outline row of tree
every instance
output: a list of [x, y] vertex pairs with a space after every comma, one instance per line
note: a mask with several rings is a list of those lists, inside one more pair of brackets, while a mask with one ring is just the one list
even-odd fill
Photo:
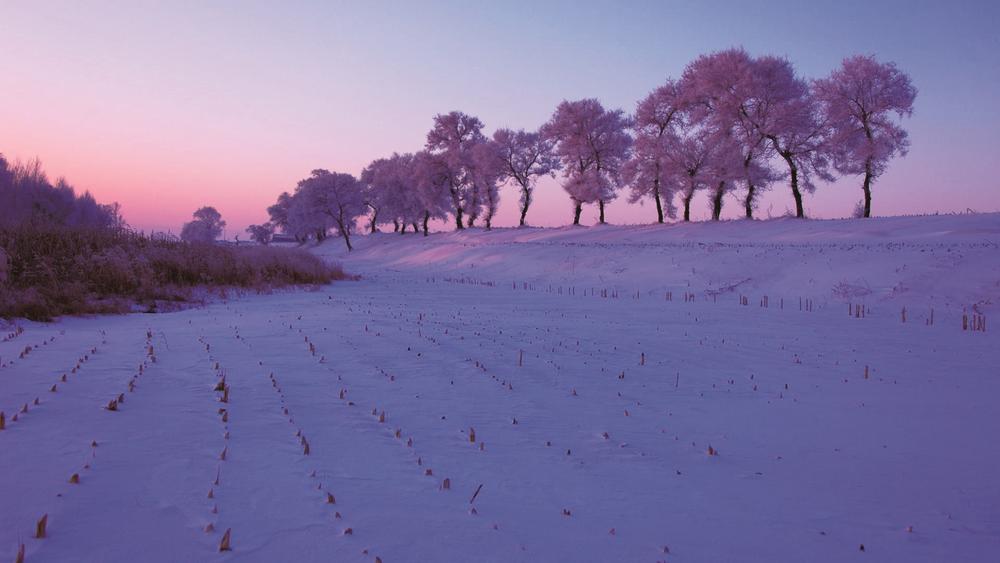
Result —
[[457, 230], [482, 222], [488, 230], [498, 208], [501, 185], [514, 185], [520, 193], [520, 225], [524, 226], [538, 178], [562, 174], [562, 186], [573, 202], [573, 224], [578, 224], [584, 204], [597, 204], [600, 222], [605, 223], [605, 205], [627, 189], [630, 203], [650, 198], [655, 204], [658, 222], [677, 217], [679, 202], [685, 222], [690, 220], [691, 202], [697, 192], [708, 192], [714, 220], [719, 220], [726, 195], [738, 195], [749, 219], [761, 195], [778, 182], [787, 182], [794, 200], [797, 217], [804, 217], [803, 194], [815, 191], [817, 180], [833, 181], [836, 174], [861, 176], [863, 198], [856, 215], [870, 217], [872, 185], [894, 157], [907, 154], [909, 139], [899, 120], [912, 114], [916, 91], [907, 75], [891, 63], [881, 63], [871, 56], [851, 56], [826, 78], [808, 81], [797, 75], [790, 61], [776, 56], [751, 57], [744, 49], [732, 49], [702, 56], [689, 64], [679, 79], [669, 79], [637, 104], [634, 114], [604, 108], [596, 98], [562, 102], [538, 131], [498, 129], [488, 138], [479, 119], [458, 111], [437, 115], [423, 151], [376, 159], [358, 177], [318, 169], [268, 209], [270, 223], [249, 228], [252, 237], [265, 243], [277, 228], [302, 240], [313, 237], [320, 241], [334, 228], [351, 249], [350, 234], [357, 218], [368, 217], [367, 229], [374, 233], [380, 224], [392, 224], [395, 232], [428, 232], [429, 220], [453, 218]]

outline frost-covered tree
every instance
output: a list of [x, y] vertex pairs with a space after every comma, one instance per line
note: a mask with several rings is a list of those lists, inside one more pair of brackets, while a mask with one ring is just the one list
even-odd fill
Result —
[[390, 180], [390, 173], [391, 163], [389, 158], [380, 158], [373, 161], [363, 169], [359, 179], [363, 186], [365, 203], [371, 211], [371, 217], [369, 225], [369, 233], [377, 232], [379, 223], [390, 220], [395, 221], [398, 229], [398, 217], [392, 202], [394, 186]]
[[355, 177], [349, 174], [331, 172], [324, 169], [312, 170], [311, 176], [299, 182], [296, 197], [300, 197], [307, 201], [309, 206], [329, 219], [330, 223], [344, 239], [347, 248], [350, 252], [353, 248], [350, 238], [351, 231], [354, 227], [356, 219], [365, 214], [366, 206], [362, 187]]
[[192, 243], [212, 243], [217, 237], [206, 223], [199, 221], [192, 221], [184, 224], [181, 231], [180, 236], [181, 240]]
[[707, 188], [713, 180], [710, 167], [713, 156], [714, 139], [710, 132], [684, 122], [676, 135], [669, 137], [665, 163], [670, 183], [676, 185], [683, 207], [683, 221], [689, 222], [691, 203], [696, 192]]
[[514, 181], [520, 189], [520, 211], [519, 226], [525, 226], [527, 213], [531, 203], [537, 180], [545, 175], [553, 177], [560, 166], [559, 160], [553, 153], [554, 141], [544, 137], [537, 132], [528, 132], [522, 129], [516, 131], [502, 127], [493, 133], [493, 140], [497, 148], [502, 165], [499, 182]]
[[392, 165], [391, 171], [394, 188], [391, 192], [391, 207], [403, 228], [406, 224], [414, 225], [414, 232], [419, 231], [418, 224], [424, 223], [425, 236], [427, 232], [427, 223], [432, 218], [445, 218], [447, 213], [447, 200], [439, 184], [435, 193], [423, 193], [422, 189], [418, 155], [410, 153], [399, 155], [394, 155], [391, 161]]
[[415, 157], [412, 153], [402, 154], [394, 153], [391, 157], [374, 160], [362, 173], [361, 178], [366, 187], [366, 197], [371, 208], [373, 200], [377, 205], [377, 214], [373, 211], [372, 221], [374, 225], [376, 215], [380, 218], [380, 222], [393, 222], [395, 232], [405, 233], [406, 226], [418, 224], [425, 217], [425, 207], [420, 199]]
[[294, 236], [299, 242], [304, 242], [312, 237], [318, 242], [325, 240], [329, 230], [333, 225], [330, 216], [322, 211], [308, 191], [303, 191], [302, 187], [297, 187], [295, 193], [290, 196], [287, 214], [287, 228], [286, 232]]
[[[775, 152], [759, 124], [769, 122], [770, 115], [776, 107], [769, 102], [773, 97], [767, 89], [767, 81], [757, 80], [761, 65], [740, 47], [700, 56], [686, 67], [681, 83], [690, 107], [691, 119], [714, 132], [720, 143], [735, 143], [734, 149], [739, 151], [742, 161], [742, 174], [729, 180], [744, 185], [746, 190], [743, 200], [745, 217], [751, 219], [758, 199], [779, 176], [769, 164]], [[731, 191], [736, 186], [728, 185], [714, 191]], [[721, 200], [713, 205], [713, 216], [721, 205]]]
[[373, 167], [377, 167], [386, 159], [378, 159], [371, 163], [363, 170], [359, 178], [362, 188], [364, 202], [371, 214], [368, 227], [369, 233], [374, 233], [378, 232], [378, 226], [380, 218], [380, 212], [385, 211], [385, 199], [388, 195], [385, 189], [372, 183], [372, 176], [371, 172]]
[[[470, 170], [476, 194], [476, 200], [481, 208], [484, 216], [485, 227], [488, 231], [492, 228], [492, 220], [499, 206], [500, 199], [499, 188], [505, 169], [504, 157], [498, 144], [491, 140], [486, 140], [472, 147], [471, 166]], [[474, 217], [470, 215], [469, 226], [473, 225]]]
[[725, 196], [734, 191], [739, 181], [745, 178], [744, 169], [744, 160], [740, 144], [730, 137], [719, 137], [713, 134], [709, 144], [710, 151], [708, 160], [704, 170], [706, 181], [706, 188], [709, 193], [709, 201], [712, 220], [716, 221], [720, 220]]
[[[411, 168], [411, 179], [416, 205], [422, 210], [420, 222], [425, 237], [429, 234], [429, 220], [446, 218], [451, 204], [453, 204], [452, 187], [453, 171], [442, 155], [432, 153], [428, 151], [420, 151], [413, 156]], [[416, 231], [416, 221], [414, 227]]]
[[456, 223], [456, 230], [464, 229], [463, 216], [467, 214], [476, 217], [479, 213], [479, 202], [474, 180], [471, 173], [473, 147], [486, 140], [482, 133], [483, 123], [477, 118], [458, 111], [453, 111], [447, 114], [439, 114], [435, 116], [433, 129], [427, 134], [426, 149], [438, 157], [446, 167], [448, 188]]
[[398, 212], [394, 209], [393, 200], [396, 187], [394, 182], [393, 163], [392, 159], [399, 156], [394, 154], [392, 158], [380, 158], [373, 161], [363, 170], [359, 179], [362, 184], [365, 203], [372, 213], [369, 224], [369, 232], [373, 233], [377, 232], [380, 220], [395, 220], [398, 228]]
[[192, 221], [188, 222], [184, 224], [180, 235], [182, 240], [189, 242], [206, 243], [210, 243], [219, 238], [222, 234], [226, 224], [221, 215], [214, 207], [206, 206], [198, 209], [194, 212]]
[[289, 213], [292, 202], [292, 195], [288, 192], [283, 192], [278, 198], [275, 204], [266, 208], [270, 219], [270, 222], [276, 228], [285, 233], [290, 233], [289, 224]]
[[554, 153], [561, 161], [565, 180], [563, 185], [574, 204], [574, 225], [578, 225], [583, 204], [598, 203], [600, 211], [600, 222], [605, 223], [605, 203], [615, 198], [621, 180], [620, 176], [621, 168], [628, 156], [632, 140], [626, 129], [630, 126], [630, 120], [622, 110], [606, 110], [597, 99], [583, 99], [575, 101], [564, 101], [559, 104], [552, 117], [542, 128], [541, 132], [544, 137], [555, 142]]
[[815, 190], [814, 177], [829, 181], [834, 180], [829, 168], [830, 128], [817, 100], [812, 94], [806, 82], [796, 75], [790, 62], [783, 58], [769, 56], [756, 59], [754, 65], [754, 89], [762, 111], [748, 114], [754, 126], [771, 146], [777, 156], [785, 162], [796, 208], [796, 217], [804, 217], [802, 191], [811, 193]]
[[658, 223], [664, 223], [664, 201], [667, 207], [667, 216], [672, 217], [676, 216], [676, 208], [673, 204], [674, 185], [670, 180], [667, 152], [675, 140], [677, 123], [682, 117], [686, 105], [677, 82], [668, 80], [665, 84], [657, 88], [638, 104], [632, 123], [635, 138], [631, 157], [622, 167], [622, 179], [630, 187], [629, 203], [635, 203], [646, 197], [652, 198], [655, 203]]
[[273, 238], [274, 232], [274, 225], [269, 222], [257, 225], [250, 225], [246, 228], [246, 232], [249, 234], [251, 239], [261, 245], [265, 246], [269, 245]]
[[863, 217], [871, 217], [871, 184], [885, 172], [889, 161], [897, 155], [905, 156], [909, 146], [908, 134], [898, 123], [899, 118], [911, 116], [917, 92], [908, 75], [897, 68], [894, 63], [880, 63], [872, 56], [854, 56], [844, 60], [840, 68], [833, 71], [829, 77], [814, 82], [813, 90], [823, 106], [826, 118], [832, 130], [831, 142], [834, 167], [842, 174], [863, 175], [862, 187], [864, 196]]

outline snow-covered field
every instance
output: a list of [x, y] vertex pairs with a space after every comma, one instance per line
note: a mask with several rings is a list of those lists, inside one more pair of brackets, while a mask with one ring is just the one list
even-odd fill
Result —
[[[358, 250], [347, 257], [337, 239], [315, 249], [364, 277], [313, 291], [252, 295], [178, 313], [64, 320], [50, 325], [23, 323], [25, 331], [0, 343], [0, 403], [7, 425], [0, 433], [0, 558], [12, 560], [23, 542], [27, 561], [872, 561], [996, 561], [1000, 555], [1000, 410], [1000, 341], [991, 323], [985, 331], [962, 330], [963, 311], [971, 328], [984, 313], [990, 323], [1000, 297], [1000, 215], [978, 215], [845, 221], [779, 221], [657, 227], [605, 227], [357, 237]], [[46, 538], [34, 539], [37, 520], [47, 513]], [[218, 552], [225, 531], [231, 530], [231, 551]]]

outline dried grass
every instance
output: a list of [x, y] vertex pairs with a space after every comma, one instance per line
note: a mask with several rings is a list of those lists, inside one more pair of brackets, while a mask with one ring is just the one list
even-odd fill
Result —
[[69, 228], [26, 225], [0, 228], [0, 250], [5, 255], [6, 279], [0, 281], [0, 317], [47, 321], [62, 315], [130, 312], [136, 305], [153, 312], [196, 299], [201, 288], [239, 288], [263, 291], [280, 286], [323, 284], [347, 277], [343, 272], [304, 250], [273, 247], [238, 247], [209, 244], [193, 244], [157, 239], [126, 230]]

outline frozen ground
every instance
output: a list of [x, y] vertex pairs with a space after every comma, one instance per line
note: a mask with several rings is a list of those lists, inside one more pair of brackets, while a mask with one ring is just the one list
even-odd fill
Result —
[[387, 233], [357, 240], [362, 250], [348, 257], [340, 240], [330, 240], [317, 251], [365, 273], [416, 272], [481, 280], [530, 282], [545, 290], [548, 285], [583, 288], [616, 288], [623, 292], [641, 291], [650, 295], [691, 291], [701, 295], [730, 292], [788, 298], [809, 297], [819, 304], [862, 302], [899, 313], [902, 306], [921, 307], [917, 314], [929, 314], [930, 306], [953, 312], [974, 306], [983, 311], [996, 306], [1000, 297], [1000, 213], [992, 214], [882, 218], [863, 221], [782, 219], [766, 221], [735, 221], [627, 227], [603, 226], [550, 229], [511, 229], [440, 234], [427, 238]]
[[[1000, 217], [983, 215], [844, 222], [807, 222], [476, 232], [455, 235], [358, 237], [360, 250], [345, 258], [336, 239], [317, 249], [365, 277], [316, 291], [250, 296], [180, 313], [64, 320], [50, 325], [22, 323], [26, 331], [0, 344], [0, 407], [7, 425], [0, 433], [0, 558], [12, 559], [23, 542], [27, 561], [714, 561], [995, 561], [1000, 553], [999, 342], [992, 324], [986, 332], [961, 331], [962, 312], [991, 314], [1000, 298]], [[33, 539], [36, 520], [48, 513], [47, 538]], [[121, 393], [126, 400], [114, 412], [104, 408]], [[217, 551], [228, 528], [232, 551]], [[215, 389], [223, 374], [229, 395]]]

